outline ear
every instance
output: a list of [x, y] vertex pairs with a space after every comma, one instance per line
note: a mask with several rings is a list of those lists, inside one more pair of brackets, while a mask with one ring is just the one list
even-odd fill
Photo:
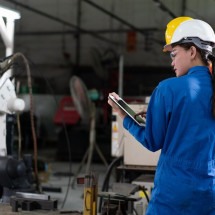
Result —
[[194, 59], [195, 58], [197, 54], [197, 50], [195, 46], [191, 46], [190, 49], [190, 53], [191, 59]]

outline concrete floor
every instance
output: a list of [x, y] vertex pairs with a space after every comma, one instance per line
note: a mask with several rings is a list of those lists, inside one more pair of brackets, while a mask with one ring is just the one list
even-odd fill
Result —
[[[76, 183], [73, 184], [74, 180], [74, 176], [68, 177], [69, 173], [71, 172], [76, 175], [77, 171], [80, 166], [80, 163], [73, 163], [71, 164], [67, 162], [47, 161], [47, 165], [48, 167], [46, 172], [40, 172], [41, 183], [41, 187], [59, 188], [63, 191], [59, 192], [50, 192], [44, 191], [44, 193], [50, 195], [51, 198], [58, 200], [58, 211], [70, 211], [74, 212], [76, 211], [79, 213], [83, 212], [84, 204], [83, 193], [84, 195], [84, 185], [79, 185]], [[92, 163], [91, 167], [90, 169], [98, 175], [98, 194], [101, 190], [107, 170], [107, 167], [102, 163]], [[132, 196], [137, 199], [141, 197], [141, 201], [135, 201], [134, 206], [136, 208], [136, 212], [133, 214], [144, 215], [146, 210], [147, 204], [146, 198], [142, 192], [141, 196], [139, 192]], [[121, 191], [122, 195], [125, 189], [125, 192], [127, 188], [123, 189], [123, 182], [122, 186], [114, 184], [116, 182], [116, 178], [115, 171], [112, 171], [109, 182], [109, 191], [114, 191], [120, 194]], [[77, 176], [82, 177], [86, 176], [85, 169], [85, 165]], [[149, 192], [153, 186], [151, 182], [147, 183], [144, 182]], [[143, 185], [141, 180], [136, 182], [136, 184]], [[100, 198], [98, 196], [97, 200], [98, 206]], [[151, 176], [148, 180], [151, 181]]]
[[[39, 172], [39, 176], [41, 184], [41, 188], [44, 188], [44, 193], [50, 195], [51, 198], [58, 200], [58, 209], [65, 211], [83, 211], [83, 199], [84, 185], [79, 185], [77, 184], [74, 176], [80, 177], [84, 177], [86, 174], [86, 165], [84, 165], [77, 176], [77, 172], [80, 166], [80, 163], [74, 162], [71, 163], [67, 162], [60, 162], [54, 160], [54, 151], [50, 150], [43, 150], [40, 154], [39, 158], [43, 159], [45, 162], [47, 167], [46, 171]], [[90, 170], [94, 172], [98, 175], [98, 191], [100, 191], [103, 183], [105, 174], [107, 170], [107, 166], [102, 163], [91, 163]], [[55, 189], [61, 189], [61, 192], [46, 191], [46, 188]], [[115, 176], [111, 174], [110, 181], [115, 181]]]
[[[43, 192], [49, 195], [53, 198], [58, 200], [58, 209], [63, 210], [73, 210], [82, 211], [83, 209], [83, 197], [84, 185], [78, 185], [75, 179], [75, 183], [73, 184], [74, 180], [74, 176], [70, 177], [65, 175], [70, 172], [69, 170], [70, 168], [70, 164], [66, 162], [53, 162], [48, 164], [51, 166], [47, 177], [46, 172], [45, 175], [46, 178], [41, 184], [42, 187], [56, 188], [60, 188], [63, 192], [51, 192], [45, 191]], [[104, 177], [106, 169], [106, 167], [102, 164], [92, 164], [92, 171], [94, 168], [95, 172], [99, 174], [98, 188], [100, 191]], [[72, 166], [72, 173], [76, 173], [76, 171], [79, 165], [79, 163], [73, 163]], [[80, 172], [79, 177], [84, 177], [85, 175], [85, 169], [83, 168], [84, 169]], [[67, 193], [67, 197], [66, 199], [66, 195]]]

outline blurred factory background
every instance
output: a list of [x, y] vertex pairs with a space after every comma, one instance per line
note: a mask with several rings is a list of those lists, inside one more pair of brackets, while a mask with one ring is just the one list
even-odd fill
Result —
[[[113, 91], [117, 92], [130, 103], [135, 102], [139, 105], [133, 108], [142, 108], [142, 104], [147, 106], [148, 101], [153, 90], [160, 81], [175, 75], [170, 66], [171, 61], [168, 53], [163, 53], [163, 45], [165, 45], [165, 34], [166, 25], [170, 20], [178, 16], [189, 16], [207, 21], [212, 27], [215, 27], [214, 9], [215, 1], [211, 0], [204, 1], [198, 0], [180, 0], [176, 1], [168, 0], [44, 0], [0, 0], [0, 6], [17, 11], [20, 15], [20, 19], [15, 19], [14, 40], [14, 48], [13, 53], [21, 53], [27, 58], [31, 72], [33, 99], [33, 113], [39, 155], [52, 156], [52, 161], [64, 161], [81, 162], [89, 146], [91, 131], [96, 133], [95, 137], [100, 153], [94, 153], [92, 158], [93, 162], [110, 164], [117, 157], [124, 157], [123, 161], [125, 165], [142, 166], [147, 166], [146, 171], [150, 171], [156, 164], [158, 153], [154, 158], [147, 154], [146, 160], [137, 159], [135, 150], [140, 151], [138, 144], [133, 148], [122, 148], [122, 139], [127, 135], [126, 143], [134, 141], [120, 127], [120, 121], [107, 104], [108, 93]], [[19, 115], [22, 131], [22, 149], [27, 152], [34, 149], [31, 125], [31, 101], [29, 93], [28, 77], [25, 66], [21, 60], [12, 66], [19, 87], [16, 95], [25, 101], [25, 110]], [[13, 154], [18, 148], [18, 132], [16, 127], [13, 132], [13, 138], [8, 138], [13, 141]], [[4, 59], [6, 55], [4, 37], [0, 42], [0, 58]], [[95, 125], [89, 125], [87, 116], [91, 116], [94, 112]], [[139, 174], [133, 174], [133, 167], [132, 172], [129, 176], [129, 181], [133, 180]], [[78, 87], [71, 81], [73, 77], [78, 77]], [[47, 149], [53, 153], [47, 155]], [[4, 23], [8, 21], [3, 16]], [[118, 133], [115, 137], [116, 128]]]
[[[54, 97], [58, 100], [65, 95], [70, 95], [69, 80], [73, 75], [78, 75], [83, 81], [92, 93], [98, 93], [97, 105], [104, 119], [107, 120], [107, 112], [104, 112], [103, 108], [109, 109], [106, 105], [107, 93], [111, 91], [118, 91], [118, 84], [120, 57], [123, 57], [123, 96], [149, 96], [159, 81], [169, 77], [174, 76], [170, 66], [170, 59], [168, 54], [162, 52], [162, 48], [165, 43], [164, 32], [167, 24], [173, 17], [184, 15], [203, 19], [213, 26], [213, 10], [214, 0], [209, 0], [205, 3], [199, 0], [187, 0], [175, 1], [167, 0], [163, 1], [157, 0], [111, 0], [107, 1], [67, 0], [56, 1], [48, 0], [44, 1], [36, 0], [38, 1], [28, 0], [24, 1], [12, 0], [1, 0], [0, 5], [17, 11], [22, 15], [20, 19], [15, 20], [14, 52], [20, 52], [26, 56], [30, 63], [34, 95], [38, 101], [34, 104], [38, 122], [43, 122], [42, 126], [44, 131], [47, 130], [47, 134], [43, 134], [42, 137], [53, 138], [53, 122], [54, 114], [59, 104], [56, 105]], [[24, 78], [20, 86], [20, 93], [25, 94], [27, 85]], [[2, 41], [0, 44], [0, 51], [2, 58], [5, 56], [5, 46]], [[25, 75], [24, 71], [21, 75]]]

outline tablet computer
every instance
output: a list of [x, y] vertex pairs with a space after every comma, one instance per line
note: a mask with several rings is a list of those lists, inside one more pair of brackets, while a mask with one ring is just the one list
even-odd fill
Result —
[[135, 113], [136, 114], [125, 101], [121, 98], [120, 97], [117, 101], [112, 95], [109, 95], [109, 98], [116, 104], [125, 112], [139, 125], [141, 126], [145, 126], [145, 121], [142, 117], [138, 116], [135, 117]]

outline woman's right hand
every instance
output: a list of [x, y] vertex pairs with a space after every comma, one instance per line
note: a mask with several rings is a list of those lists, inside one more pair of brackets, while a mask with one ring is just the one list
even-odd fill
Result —
[[[127, 115], [124, 111], [115, 104], [114, 101], [112, 101], [108, 96], [108, 103], [114, 110], [115, 111], [117, 112], [122, 119], [126, 117]], [[119, 100], [120, 96], [119, 98], [119, 95], [114, 92], [108, 94], [112, 96], [117, 100]]]

